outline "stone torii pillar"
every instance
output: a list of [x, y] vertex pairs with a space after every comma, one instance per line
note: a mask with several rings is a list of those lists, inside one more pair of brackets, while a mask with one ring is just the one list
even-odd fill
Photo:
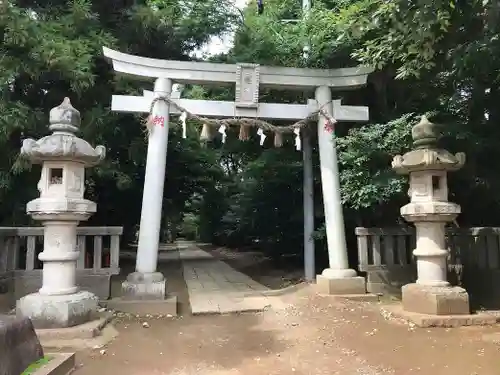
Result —
[[[364, 277], [358, 277], [355, 270], [349, 268], [344, 219], [340, 193], [340, 180], [336, 147], [334, 139], [335, 135], [333, 128], [326, 125], [327, 119], [320, 114], [318, 121], [318, 136], [321, 176], [325, 216], [329, 262], [329, 268], [323, 270], [322, 274], [317, 276], [318, 289], [321, 293], [337, 295], [356, 294], [366, 294], [366, 283]], [[316, 89], [316, 98], [318, 105], [335, 118], [336, 111], [332, 101], [332, 95], [329, 87], [321, 86]]]
[[[166, 165], [169, 125], [169, 104], [159, 99], [153, 106], [151, 116], [159, 119], [158, 126], [151, 127], [148, 138], [147, 158], [143, 194], [136, 266], [136, 271], [128, 275], [122, 286], [123, 297], [133, 299], [163, 299], [166, 292], [166, 284], [164, 276], [157, 269], [157, 263], [161, 222], [162, 205]], [[165, 78], [158, 78], [155, 83], [154, 90], [154, 98], [160, 98], [169, 97], [172, 89], [172, 81]]]
[[[329, 70], [269, 67], [252, 64], [218, 64], [199, 62], [187, 62], [152, 59], [122, 53], [103, 47], [104, 55], [112, 61], [115, 71], [132, 75], [156, 79], [154, 96], [165, 95], [173, 82], [181, 84], [195, 84], [236, 85], [236, 102], [199, 100], [172, 98], [176, 104], [199, 116], [228, 118], [241, 117], [295, 121], [306, 118], [321, 108], [326, 111], [338, 121], [368, 121], [368, 108], [359, 106], [342, 106], [340, 100], [332, 101], [331, 89], [340, 90], [360, 87], [366, 84], [367, 77], [371, 70], [364, 68], [353, 68]], [[163, 182], [147, 177], [154, 172], [161, 179], [165, 172], [164, 159], [167, 149], [167, 130], [156, 132], [156, 125], [149, 138], [147, 164], [136, 271], [128, 277], [123, 286], [126, 296], [140, 298], [164, 298], [165, 284], [163, 277], [156, 272], [159, 232], [159, 225], [161, 218], [161, 197], [145, 197], [150, 192], [157, 194], [163, 193]], [[325, 119], [320, 116], [318, 124], [321, 166], [330, 266], [317, 278], [324, 292], [336, 294], [356, 294], [365, 292], [364, 279], [356, 277], [356, 272], [348, 267], [344, 224], [340, 199], [337, 157], [332, 131], [324, 129]], [[283, 88], [303, 91], [316, 90], [316, 100], [311, 100], [306, 104], [259, 103], [259, 91], [260, 87]], [[150, 92], [145, 91], [143, 96], [128, 96], [112, 95], [112, 111], [148, 113], [153, 98]], [[156, 103], [153, 115], [168, 120], [168, 114], [181, 114], [177, 109]], [[160, 81], [168, 82], [168, 89], [159, 93], [158, 86]], [[151, 159], [161, 151], [164, 155], [155, 161]], [[153, 204], [152, 199], [157, 206], [149, 210]], [[166, 127], [166, 122], [159, 125]]]

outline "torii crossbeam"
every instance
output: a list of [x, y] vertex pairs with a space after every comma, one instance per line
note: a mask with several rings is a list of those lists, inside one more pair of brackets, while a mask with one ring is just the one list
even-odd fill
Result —
[[[342, 90], [358, 88], [366, 84], [367, 77], [371, 70], [366, 68], [353, 68], [329, 70], [269, 67], [252, 64], [218, 64], [202, 62], [187, 62], [153, 59], [126, 54], [103, 47], [104, 55], [111, 61], [116, 72], [155, 79], [154, 92], [144, 91], [143, 96], [132, 96], [112, 95], [112, 110], [122, 112], [149, 112], [152, 101], [155, 97], [171, 96], [172, 83], [236, 85], [236, 98], [235, 102], [185, 99], [171, 97], [177, 104], [194, 114], [207, 117], [241, 117], [282, 120], [302, 120], [321, 108], [338, 121], [368, 121], [368, 108], [361, 106], [342, 106], [340, 100], [332, 101], [331, 90]], [[123, 286], [124, 296], [140, 299], [145, 298], [165, 298], [165, 279], [157, 270], [157, 263], [168, 136], [168, 115], [180, 113], [173, 107], [162, 101], [157, 101], [153, 106], [151, 115], [163, 117], [167, 126], [156, 126], [151, 129], [149, 136], [136, 268], [136, 272], [129, 275]], [[318, 138], [320, 155], [321, 173], [329, 258], [329, 266], [317, 280], [327, 281], [329, 290], [334, 283], [347, 293], [364, 292], [364, 279], [356, 277], [356, 271], [349, 269], [340, 192], [337, 156], [331, 133], [323, 126], [326, 119], [318, 115]], [[268, 87], [296, 90], [315, 90], [315, 98], [304, 104], [259, 103], [259, 89]]]

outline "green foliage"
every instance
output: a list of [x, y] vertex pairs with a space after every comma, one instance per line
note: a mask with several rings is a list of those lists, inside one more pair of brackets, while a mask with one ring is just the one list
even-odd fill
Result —
[[[257, 15], [253, 3], [241, 15], [224, 0], [129, 0], [123, 1], [57, 0], [45, 1], [19, 0], [11, 4], [1, 16], [0, 71], [0, 224], [16, 224], [28, 221], [23, 204], [34, 197], [40, 168], [28, 169], [17, 156], [22, 138], [45, 136], [48, 111], [67, 95], [82, 113], [82, 135], [93, 144], [105, 144], [109, 151], [105, 162], [88, 173], [87, 193], [98, 202], [99, 211], [91, 220], [96, 223], [134, 227], [139, 221], [146, 151], [142, 116], [109, 113], [111, 94], [140, 94], [145, 84], [115, 75], [101, 54], [102, 44], [134, 54], [167, 59], [186, 60], [212, 37], [236, 28], [234, 48], [227, 54], [211, 58], [218, 62], [241, 62], [304, 67], [341, 68], [364, 64], [375, 68], [367, 88], [335, 93], [345, 104], [370, 106], [369, 124], [339, 124], [336, 128], [341, 177], [341, 192], [349, 236], [356, 225], [393, 225], [400, 220], [399, 207], [406, 202], [406, 177], [396, 176], [390, 168], [392, 157], [411, 148], [410, 128], [423, 113], [432, 113], [433, 120], [447, 125], [442, 144], [453, 152], [466, 151], [468, 160], [463, 170], [450, 176], [451, 199], [461, 204], [464, 212], [459, 218], [462, 224], [495, 225], [500, 214], [500, 180], [495, 160], [499, 159], [500, 85], [499, 4], [482, 0], [458, 1], [443, 0], [411, 2], [400, 0], [315, 0], [308, 17], [302, 18], [301, 2], [294, 0], [267, 0], [264, 15]], [[282, 149], [260, 147], [255, 136], [248, 142], [238, 142], [236, 133], [231, 133], [225, 145], [217, 139], [204, 148], [196, 139], [201, 124], [191, 124], [187, 140], [181, 138], [178, 126], [171, 129], [168, 153], [163, 202], [165, 229], [174, 234], [179, 227], [184, 235], [237, 246], [257, 244], [277, 258], [283, 253], [300, 253], [302, 241], [302, 156], [291, 147], [289, 138]], [[317, 148], [314, 147], [314, 186], [317, 239], [324, 239], [322, 196]], [[190, 98], [234, 100], [234, 89], [188, 86], [185, 92]], [[313, 93], [264, 90], [261, 102], [304, 103]], [[305, 45], [311, 47], [307, 60], [301, 55]]]
[[302, 214], [300, 210], [302, 200], [301, 183], [302, 174], [301, 153], [291, 153], [287, 150], [281, 149], [268, 149], [260, 154], [257, 158], [249, 162], [245, 166], [244, 172], [238, 174], [238, 181], [235, 187], [236, 191], [230, 198], [228, 210], [223, 218], [223, 230], [227, 235], [226, 241], [232, 242], [239, 239], [245, 243], [257, 242], [270, 248], [274, 246], [288, 246], [300, 240]]
[[[459, 219], [464, 224], [495, 224], [500, 208], [496, 192], [500, 186], [494, 161], [500, 156], [497, 144], [500, 137], [496, 124], [500, 121], [498, 74], [499, 69], [498, 4], [488, 1], [426, 1], [418, 2], [374, 0], [315, 1], [308, 17], [301, 19], [300, 2], [268, 0], [265, 15], [257, 16], [251, 6], [245, 12], [245, 24], [237, 30], [234, 49], [222, 61], [244, 61], [275, 65], [339, 68], [364, 64], [375, 68], [367, 88], [338, 94], [346, 104], [370, 106], [371, 121], [367, 124], [339, 124], [336, 139], [341, 170], [341, 192], [349, 236], [355, 225], [393, 225], [401, 221], [398, 208], [407, 202], [407, 176], [396, 176], [391, 169], [391, 159], [411, 148], [410, 129], [424, 113], [432, 113], [431, 119], [446, 125], [442, 145], [455, 152], [464, 150], [469, 157], [465, 169], [450, 176], [451, 198], [461, 204], [464, 212]], [[297, 174], [271, 175], [269, 169], [281, 170], [279, 163], [262, 163], [271, 151], [266, 149], [260, 154], [241, 145], [237, 164], [238, 170], [233, 179], [236, 192], [229, 196], [229, 209], [223, 217], [222, 230], [226, 243], [274, 243], [274, 251], [292, 251], [290, 247], [276, 250], [288, 237], [295, 238], [294, 252], [298, 246], [302, 222], [300, 160], [296, 160]], [[321, 195], [317, 155], [315, 150], [315, 183], [317, 239], [323, 239]], [[312, 94], [294, 97], [288, 93], [269, 91], [262, 94], [263, 100], [277, 102], [302, 102]], [[278, 187], [286, 181], [296, 195], [293, 206]], [[305, 60], [302, 56], [303, 45], [310, 45], [309, 59]], [[282, 218], [269, 212], [270, 208], [287, 212]], [[267, 228], [277, 228], [272, 233], [275, 237], [270, 236]], [[254, 179], [247, 181], [242, 177], [251, 175]], [[293, 153], [293, 149], [284, 149], [285, 154]], [[293, 17], [297, 22], [284, 22]], [[486, 210], [497, 214], [485, 215]]]
[[[221, 33], [232, 27], [235, 16], [222, 1], [212, 0], [203, 2], [172, 0], [138, 1], [119, 1], [63, 0], [37, 1], [19, 0], [10, 4], [0, 16], [0, 28], [3, 37], [0, 43], [0, 153], [0, 223], [7, 225], [28, 223], [23, 204], [37, 196], [36, 187], [40, 171], [39, 166], [26, 170], [23, 161], [17, 158], [22, 139], [26, 137], [39, 138], [48, 133], [48, 111], [60, 103], [65, 96], [70, 96], [73, 105], [82, 113], [81, 136], [93, 144], [104, 144], [108, 150], [107, 158], [101, 165], [87, 171], [87, 195], [98, 202], [99, 212], [91, 218], [90, 224], [125, 225], [127, 235], [133, 235], [132, 228], [139, 222], [146, 151], [143, 117], [111, 113], [109, 109], [112, 94], [136, 94], [152, 87], [125, 77], [115, 76], [110, 65], [102, 58], [102, 45], [128, 52], [158, 58], [186, 60], [195, 49], [208, 41], [212, 35]], [[194, 139], [182, 140], [175, 128], [171, 133], [164, 200], [165, 222], [178, 221], [187, 200], [193, 193], [203, 191], [219, 173], [214, 159]]]
[[235, 37], [235, 45], [232, 52], [229, 56], [230, 60], [256, 62], [268, 65], [299, 66], [303, 63], [301, 57], [304, 44], [306, 40], [299, 24], [295, 22], [283, 22], [280, 20], [296, 20], [301, 16], [300, 3], [294, 0], [287, 0], [283, 1], [275, 0], [268, 0], [266, 3], [266, 11], [264, 15], [258, 15], [254, 12], [253, 7], [247, 8], [245, 12], [245, 24], [237, 30]]
[[337, 143], [341, 168], [341, 191], [343, 203], [347, 206], [356, 210], [382, 204], [402, 192], [408, 178], [399, 176], [392, 171], [391, 162], [393, 156], [404, 153], [409, 150], [411, 143], [411, 126], [415, 125], [418, 118], [412, 115], [407, 115], [385, 124], [371, 124], [350, 130], [348, 135], [337, 139]]

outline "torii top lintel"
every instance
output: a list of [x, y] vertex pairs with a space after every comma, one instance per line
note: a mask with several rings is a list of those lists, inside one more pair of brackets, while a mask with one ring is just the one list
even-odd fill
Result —
[[237, 87], [244, 84], [241, 80], [250, 79], [260, 87], [281, 87], [291, 89], [313, 89], [320, 86], [327, 86], [338, 90], [343, 89], [358, 88], [366, 84], [368, 74], [372, 73], [372, 69], [363, 67], [335, 69], [331, 70], [323, 69], [290, 68], [262, 66], [255, 64], [228, 64], [201, 62], [189, 62], [148, 58], [122, 53], [103, 46], [104, 56], [111, 60], [115, 71], [143, 77], [158, 78], [168, 78], [175, 82], [197, 84], [210, 83], [221, 84], [236, 83]]

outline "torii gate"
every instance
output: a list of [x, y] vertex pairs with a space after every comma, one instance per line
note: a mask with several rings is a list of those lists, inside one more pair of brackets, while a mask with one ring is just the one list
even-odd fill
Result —
[[[194, 114], [207, 117], [240, 117], [281, 120], [302, 120], [321, 108], [339, 121], [367, 121], [369, 113], [366, 106], [342, 106], [340, 100], [332, 101], [331, 89], [357, 88], [365, 85], [370, 69], [361, 67], [330, 70], [270, 67], [253, 64], [218, 64], [203, 62], [185, 62], [147, 58], [126, 54], [103, 47], [103, 54], [111, 61], [116, 72], [155, 79], [154, 93], [145, 91], [143, 96], [130, 96], [112, 95], [112, 111], [149, 113], [153, 98], [168, 97], [177, 104]], [[136, 266], [136, 271], [128, 276], [122, 286], [124, 298], [141, 299], [163, 299], [165, 295], [165, 278], [157, 270], [157, 265], [168, 136], [168, 123], [170, 114], [180, 113], [164, 101], [156, 101], [152, 107], [151, 115], [165, 118], [165, 126], [153, 126], [149, 135]], [[329, 267], [316, 279], [325, 292], [336, 294], [350, 294], [365, 293], [364, 278], [357, 277], [356, 270], [349, 269], [342, 206], [340, 196], [340, 186], [336, 148], [330, 131], [324, 127], [326, 119], [318, 114], [318, 136], [322, 185], [329, 259]], [[184, 99], [171, 96], [172, 83], [189, 84], [236, 84], [236, 98], [234, 102]], [[309, 100], [307, 104], [293, 104], [259, 103], [259, 87], [286, 88], [296, 90], [315, 90], [315, 100]]]

